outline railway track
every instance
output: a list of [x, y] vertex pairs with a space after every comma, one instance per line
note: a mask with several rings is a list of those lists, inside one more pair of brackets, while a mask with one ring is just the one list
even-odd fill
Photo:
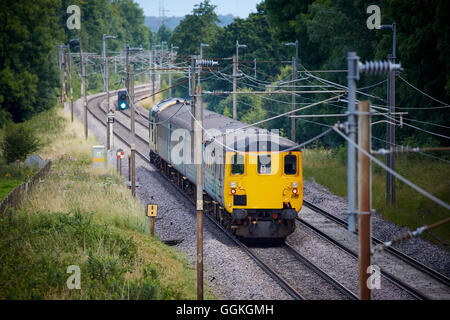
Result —
[[[210, 221], [226, 234], [227, 237], [237, 245], [284, 290], [294, 299], [299, 300], [306, 300], [305, 296], [298, 291], [295, 287], [269, 265], [249, 247], [228, 231], [215, 219], [208, 214], [204, 214]], [[326, 282], [329, 286], [329, 290], [336, 290], [342, 298], [354, 300], [359, 299], [356, 295], [304, 257], [289, 244], [285, 243], [282, 247], [292, 257], [314, 273], [319, 278]], [[104, 126], [104, 120], [106, 112], [101, 106], [102, 97], [97, 97], [89, 101], [88, 108], [89, 113]], [[136, 134], [134, 143], [140, 145], [135, 149], [138, 156], [149, 163], [148, 153], [148, 142], [140, 136]], [[116, 137], [125, 144], [131, 147], [131, 143], [125, 137], [131, 138], [128, 127], [120, 121], [114, 122], [119, 125], [121, 133], [119, 134], [115, 133]], [[196, 202], [192, 198], [185, 194], [178, 186], [173, 184], [169, 177], [157, 169], [158, 173], [176, 189], [179, 194], [190, 202], [194, 206]], [[97, 112], [92, 110], [89, 106], [95, 104]], [[148, 128], [142, 121], [140, 124]], [[129, 113], [123, 113], [129, 118]], [[137, 93], [138, 97], [141, 94]], [[97, 99], [100, 101], [93, 101]], [[145, 150], [143, 154], [142, 150]]]
[[[206, 217], [219, 228], [253, 260], [291, 296], [295, 299], [302, 300], [306, 298], [271, 267], [262, 260], [255, 252], [226, 230], [223, 227], [218, 221], [206, 213]], [[283, 247], [289, 254], [329, 284], [343, 296], [347, 299], [359, 299], [356, 295], [324, 272], [303, 256], [287, 243]], [[428, 297], [392, 275], [382, 270], [383, 275], [391, 282], [417, 299], [428, 299]], [[441, 279], [447, 281], [444, 276], [418, 262], [397, 250], [394, 250], [399, 252], [394, 253], [407, 263], [421, 270], [437, 279]], [[320, 230], [305, 221], [298, 219], [299, 222], [313, 231], [334, 245], [345, 251], [352, 256], [357, 258], [357, 254], [350, 249], [344, 246]], [[136, 133], [134, 140], [138, 156], [149, 163], [148, 155], [149, 151], [148, 142]], [[127, 126], [120, 121], [116, 121], [121, 132], [119, 135], [115, 126], [115, 136], [129, 147], [132, 137]], [[305, 200], [305, 206], [306, 206], [328, 218], [341, 226], [346, 227], [346, 222], [319, 208]], [[104, 97], [101, 96], [94, 98], [100, 100], [95, 103], [97, 112], [92, 111], [88, 106], [89, 113], [101, 123], [105, 125], [104, 120], [106, 112], [101, 106], [101, 101]], [[195, 206], [194, 200], [188, 196], [164, 174], [158, 170], [156, 171], [177, 190], [177, 192]], [[136, 121], [145, 128], [148, 128], [148, 123], [140, 121]], [[146, 96], [141, 92], [137, 92], [136, 96]], [[148, 121], [148, 117], [141, 114], [141, 117]], [[124, 115], [129, 118], [130, 114], [127, 111]], [[92, 98], [89, 102], [94, 102]], [[375, 244], [378, 239], [374, 240]]]
[[[381, 268], [381, 273], [383, 277], [396, 286], [407, 292], [409, 294], [416, 299], [423, 300], [428, 300], [432, 298], [425, 292], [433, 291], [431, 286], [425, 290], [417, 289], [417, 285], [411, 285], [393, 274], [385, 270], [385, 268]], [[437, 286], [441, 285], [448, 287], [445, 275], [440, 275], [437, 271], [425, 266], [419, 262], [395, 249], [394, 253], [388, 252], [395, 257], [401, 259], [406, 265], [411, 267], [415, 270], [417, 270], [437, 281]], [[358, 253], [349, 247], [345, 245], [317, 227], [301, 218], [297, 218], [297, 221], [302, 225], [330, 243], [344, 251], [355, 259], [358, 259]], [[304, 200], [304, 205], [327, 219], [333, 221], [338, 227], [346, 228], [347, 226], [346, 222], [330, 213], [316, 206], [309, 202]], [[425, 268], [429, 270], [422, 272]], [[372, 239], [375, 244], [376, 240]]]

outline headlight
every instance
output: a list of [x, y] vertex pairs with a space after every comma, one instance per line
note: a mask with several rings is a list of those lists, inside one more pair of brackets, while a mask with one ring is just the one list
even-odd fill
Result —
[[293, 188], [297, 188], [298, 187], [298, 183], [297, 182], [293, 182], [292, 184]]
[[236, 182], [231, 182], [231, 188], [236, 188]]

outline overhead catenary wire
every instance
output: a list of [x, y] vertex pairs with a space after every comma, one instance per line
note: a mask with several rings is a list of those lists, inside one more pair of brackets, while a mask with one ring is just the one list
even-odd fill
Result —
[[[332, 126], [326, 124], [313, 121], [304, 119], [302, 118], [298, 118], [298, 120], [314, 124], [321, 126], [330, 127]], [[239, 99], [237, 101], [238, 104], [242, 104], [251, 107], [256, 107]], [[278, 115], [280, 113], [278, 112], [277, 112], [263, 108], [264, 111], [269, 113]], [[221, 96], [218, 97], [225, 99], [227, 97]], [[285, 115], [286, 118], [290, 117], [289, 115]]]
[[448, 104], [448, 103], [443, 102], [431, 96], [414, 86], [401, 76], [399, 75], [398, 77], [404, 82], [417, 91], [421, 93], [431, 99], [442, 104], [447, 107], [450, 107]]
[[350, 144], [357, 149], [374, 162], [388, 172], [418, 192], [439, 205], [450, 211], [450, 205], [421, 188], [405, 178], [395, 171], [391, 169], [385, 165], [380, 161], [373, 156], [368, 152], [362, 149], [359, 145], [355, 143], [349, 138], [339, 130], [337, 126], [333, 126], [333, 130], [335, 131], [342, 137]]
[[[419, 151], [416, 152], [424, 156], [432, 158], [436, 160], [442, 161], [450, 164], [450, 161], [445, 159], [440, 158], [436, 156], [423, 152], [419, 150]], [[378, 138], [374, 136], [372, 136], [372, 140], [373, 139], [386, 143], [387, 141], [383, 139]], [[407, 147], [397, 144], [393, 144], [394, 146], [399, 147], [407, 148]]]
[[[450, 137], [438, 133], [423, 129], [407, 123], [404, 120], [402, 124], [420, 131], [436, 136], [447, 139], [450, 139]], [[393, 121], [394, 121], [394, 123], [400, 122], [400, 120], [398, 120], [386, 114], [383, 114], [385, 117]]]
[[414, 237], [418, 236], [424, 232], [438, 227], [450, 222], [450, 217], [443, 219], [430, 225], [425, 225], [418, 228], [414, 231], [409, 231], [399, 234], [395, 236], [389, 241], [384, 242], [377, 245], [371, 250], [371, 254], [373, 255], [393, 246], [393, 245]]
[[[343, 95], [338, 96], [334, 96], [330, 98], [304, 106], [300, 108], [293, 110], [274, 116], [267, 119], [261, 120], [251, 124], [236, 129], [233, 131], [240, 130], [241, 130], [254, 126], [273, 120], [296, 112], [299, 111], [307, 109], [312, 107], [335, 99], [341, 96]], [[225, 134], [220, 135], [221, 136]]]
[[[290, 105], [292, 105], [292, 103], [291, 102], [283, 101], [267, 97], [262, 95], [258, 95], [259, 98], [273, 102]], [[216, 76], [218, 79], [227, 81], [231, 83], [232, 83], [232, 80], [227, 79], [224, 77], [220, 78]], [[298, 102], [294, 104], [297, 105], [304, 105], [309, 103], [298, 103]], [[268, 92], [267, 91], [267, 95], [269, 95], [272, 93]], [[239, 86], [236, 86], [240, 89], [243, 89]], [[223, 74], [219, 72], [220, 75], [224, 75]], [[212, 72], [215, 74], [215, 73], [213, 70]], [[288, 93], [291, 94], [291, 92]]]
[[[338, 88], [346, 89], [347, 87], [325, 79], [309, 74], [309, 76], [315, 79], [320, 82], [324, 82], [335, 86]], [[385, 102], [385, 100], [377, 96], [371, 95], [367, 93], [363, 92], [359, 90], [356, 90], [357, 93], [372, 98]]]
[[[271, 152], [271, 154], [278, 154], [281, 152], [286, 152], [302, 148], [307, 145], [317, 140], [330, 133], [334, 129], [330, 128], [329, 129], [310, 139], [302, 143], [288, 148], [281, 151]], [[241, 154], [254, 154], [254, 152], [247, 152], [235, 149], [226, 145], [216, 138], [221, 136], [214, 136], [209, 133], [207, 129], [200, 125], [201, 128], [204, 133], [221, 146], [228, 150], [232, 152], [235, 152]], [[199, 124], [200, 123], [198, 121], [188, 108], [187, 111], [197, 124]], [[243, 130], [241, 129], [236, 129], [239, 130]]]

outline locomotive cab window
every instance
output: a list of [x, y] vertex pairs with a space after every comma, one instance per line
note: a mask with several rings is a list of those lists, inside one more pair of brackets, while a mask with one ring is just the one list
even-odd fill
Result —
[[296, 155], [286, 155], [284, 158], [284, 173], [287, 175], [295, 175], [297, 172], [297, 159]]
[[258, 155], [258, 173], [261, 174], [271, 174], [271, 156], [266, 154], [262, 155]]
[[234, 154], [231, 158], [231, 173], [234, 175], [240, 175], [244, 174], [245, 167], [244, 156], [239, 154]]

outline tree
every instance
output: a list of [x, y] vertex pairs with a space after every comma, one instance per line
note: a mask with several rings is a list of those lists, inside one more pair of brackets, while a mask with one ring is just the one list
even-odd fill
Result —
[[14, 121], [22, 121], [28, 118], [34, 113], [52, 106], [56, 98], [56, 93], [54, 89], [58, 84], [58, 77], [56, 71], [54, 48], [55, 42], [62, 37], [56, 16], [57, 0], [40, 0], [31, 2], [22, 0], [5, 3], [5, 1], [0, 1], [0, 18], [2, 22], [0, 27], [0, 71], [0, 114], [2, 119], [8, 119], [10, 113]]
[[[266, 0], [266, 9], [270, 25], [282, 39], [292, 41], [293, 36], [300, 41], [300, 63], [310, 69], [346, 69], [346, 57], [348, 51], [356, 51], [362, 61], [377, 59], [386, 60], [387, 56], [392, 50], [392, 32], [388, 30], [369, 30], [366, 25], [367, 16], [366, 9], [373, 2], [366, 0], [353, 1], [339, 0]], [[440, 0], [425, 2], [417, 0], [407, 2], [399, 0], [384, 0], [379, 2], [383, 25], [397, 21], [397, 61], [401, 62], [404, 69], [401, 76], [437, 99], [446, 102], [450, 101], [450, 63], [448, 57], [450, 53], [450, 26], [444, 13], [450, 9], [448, 1]], [[440, 104], [417, 92], [397, 77], [396, 102], [397, 107], [421, 108], [435, 106]], [[422, 109], [408, 109], [407, 118], [431, 122], [445, 126], [449, 126], [449, 119], [436, 110]], [[428, 141], [428, 134], [404, 126], [396, 132], [398, 142], [411, 137], [420, 144]], [[361, 76], [357, 86], [362, 87], [382, 81], [387, 76]], [[329, 80], [346, 85], [346, 75], [341, 73], [319, 75]], [[367, 93], [386, 99], [386, 83], [370, 89]], [[420, 127], [448, 136], [446, 128], [414, 123]], [[382, 138], [385, 134], [385, 126], [379, 125], [373, 127], [373, 135]], [[387, 102], [373, 98], [371, 103], [385, 106]], [[334, 111], [342, 112], [344, 105]], [[441, 143], [448, 144], [448, 140], [441, 139]], [[320, 82], [307, 79], [316, 85]], [[316, 96], [317, 101], [322, 96]]]
[[221, 28], [215, 24], [219, 21], [215, 10], [217, 6], [211, 4], [209, 0], [206, 0], [196, 6], [195, 4], [192, 14], [186, 16], [175, 29], [171, 38], [171, 43], [179, 47], [178, 52], [183, 55], [199, 54], [200, 43], [212, 43], [215, 38], [221, 30]]
[[162, 24], [159, 28], [157, 33], [156, 34], [156, 42], [162, 42], [164, 41], [169, 43], [172, 35], [172, 32], [170, 28], [167, 28], [165, 24]]

